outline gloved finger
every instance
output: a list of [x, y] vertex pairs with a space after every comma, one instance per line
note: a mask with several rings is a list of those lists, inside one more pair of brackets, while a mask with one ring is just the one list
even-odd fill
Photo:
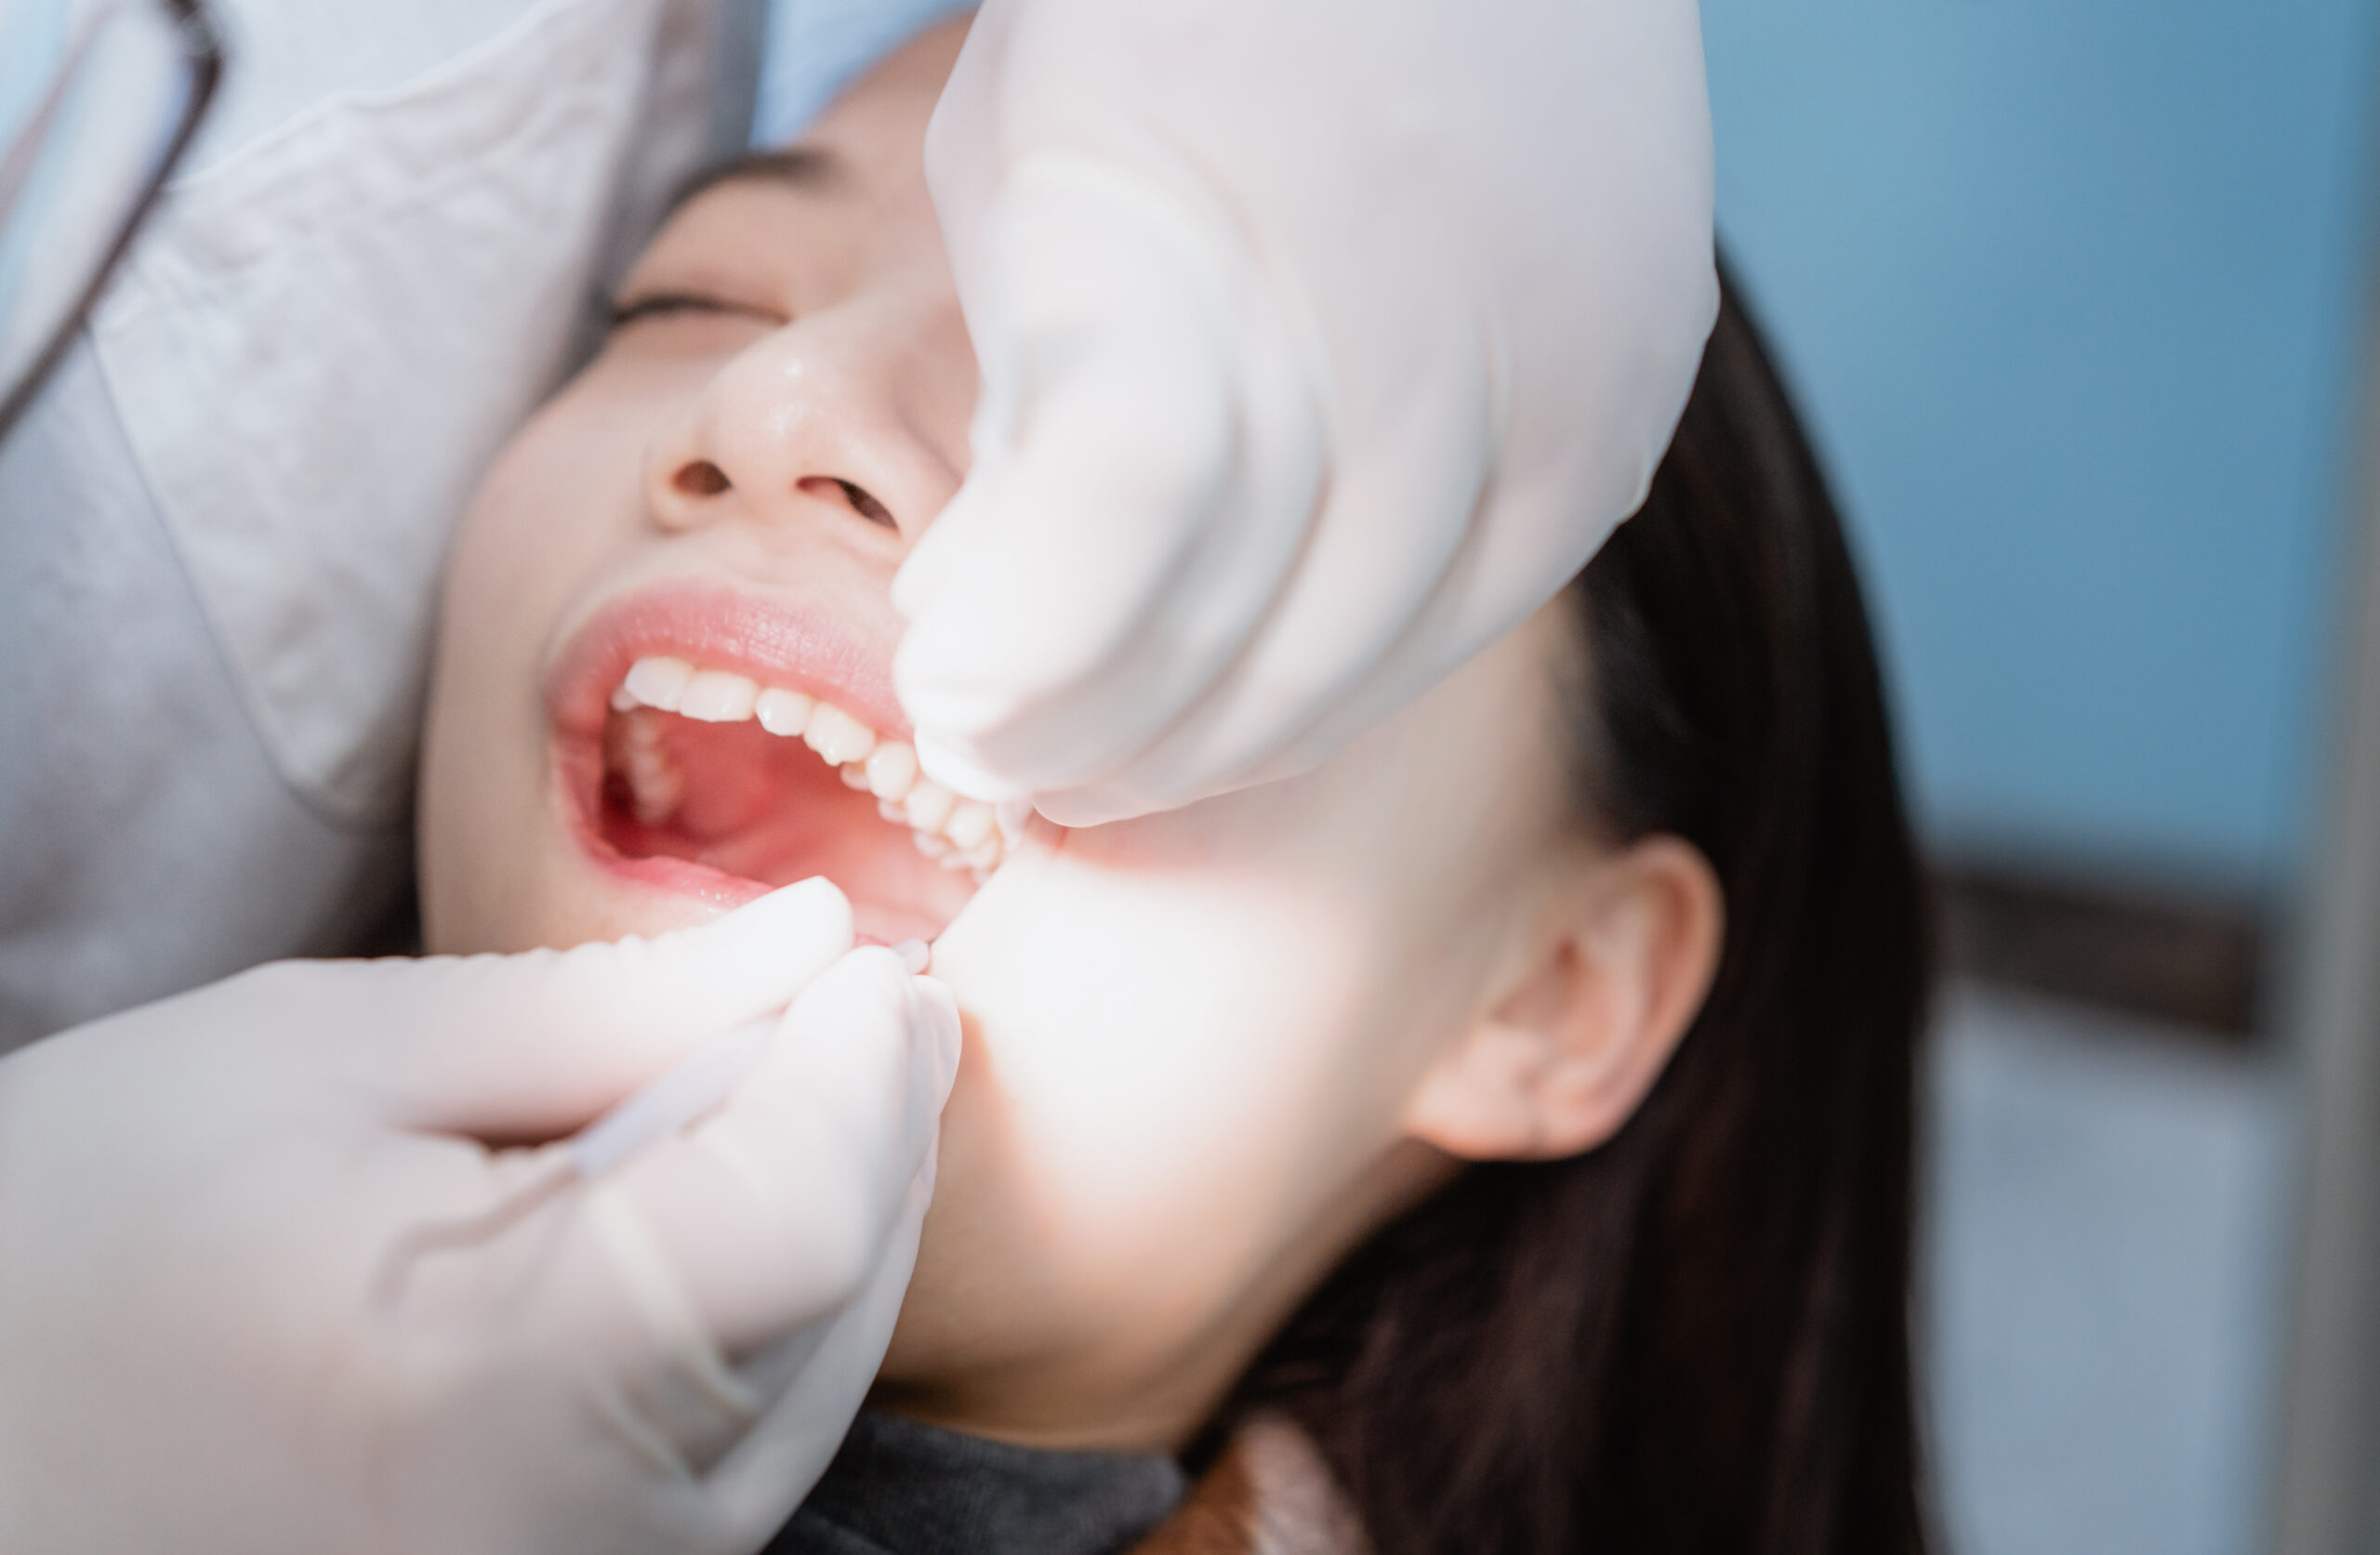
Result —
[[941, 781], [985, 797], [1005, 797], [1119, 766], [1201, 695], [1237, 653], [1295, 559], [1320, 485], [1322, 428], [1308, 373], [1256, 268], [1193, 212], [1092, 162], [1044, 153], [1012, 174], [992, 222], [994, 255], [978, 340], [985, 373], [974, 472], [895, 579], [894, 601], [911, 623], [895, 660], [895, 683], [918, 732], [921, 763]]
[[[1084, 219], [1057, 198], [1004, 201], [993, 223], [998, 286], [987, 305], [994, 314], [977, 342], [984, 374], [970, 479], [903, 564], [892, 598], [910, 624], [895, 657], [895, 682], [930, 775], [981, 788], [950, 759], [973, 757], [967, 745], [1048, 698], [1067, 694], [1144, 628], [1215, 521], [1234, 451], [1232, 388], [1197, 287], [1145, 230]], [[1071, 738], [1092, 751], [1137, 734], [1088, 717]], [[1210, 657], [1176, 665], [1169, 680], [1199, 682], [1218, 667]], [[1141, 709], [1098, 709], [1139, 725]], [[1165, 684], [1148, 689], [1159, 705], [1178, 694]]]
[[916, 1261], [923, 1219], [931, 1200], [936, 1167], [932, 1149], [906, 1190], [900, 1215], [864, 1287], [822, 1328], [782, 1343], [780, 1351], [740, 1369], [767, 1403], [763, 1413], [707, 1477], [712, 1501], [724, 1524], [763, 1537], [781, 1525], [826, 1469], [840, 1443], [842, 1431], [823, 1429], [826, 1421], [847, 1423], [855, 1416], [882, 1364]]
[[[865, 1357], [829, 1355], [831, 1324], [892, 1280], [884, 1304], [896, 1311], [931, 1179], [934, 1118], [956, 1069], [956, 1007], [937, 983], [909, 976], [897, 956], [879, 949], [854, 953], [821, 977], [788, 1013], [782, 1040], [741, 1094], [704, 1128], [656, 1146], [580, 1194], [558, 1264], [547, 1270], [537, 1325], [549, 1343], [596, 1361], [591, 1382], [621, 1443], [664, 1482], [682, 1484], [707, 1473], [767, 1412], [772, 1398], [813, 1366], [874, 1368], [891, 1321], [887, 1311]], [[516, 1258], [534, 1255], [535, 1230], [509, 1239]], [[865, 1374], [850, 1380], [844, 1418], [865, 1390]]]
[[829, 1463], [882, 1364], [914, 1265], [934, 1179], [934, 1152], [930, 1148], [864, 1281], [842, 1304], [737, 1365], [703, 1333], [683, 1285], [655, 1257], [650, 1226], [612, 1184], [588, 1196], [611, 1224], [598, 1230], [601, 1239], [627, 1238], [615, 1251], [611, 1281], [627, 1283], [649, 1342], [622, 1353], [624, 1362], [589, 1378], [598, 1414], [613, 1431], [612, 1458], [664, 1490], [687, 1548], [753, 1549], [781, 1525]]
[[[993, 127], [1000, 122], [1006, 61], [1014, 17], [1013, 8], [996, 5], [979, 7], [929, 123], [924, 142], [924, 170], [966, 308], [965, 280], [983, 271], [974, 250], [985, 227], [982, 217], [997, 187], [996, 170], [1002, 152]], [[983, 332], [971, 322], [971, 335], [980, 339]]]
[[573, 1129], [718, 1034], [786, 1005], [853, 942], [850, 908], [840, 890], [820, 877], [777, 890], [710, 924], [657, 936], [509, 956], [373, 964], [374, 979], [333, 989], [340, 1001], [380, 1000], [403, 1015], [395, 1029], [382, 1009], [375, 1021], [340, 1021], [358, 1034], [346, 1058], [390, 1120], [400, 1126], [491, 1139], [546, 1139]]
[[853, 951], [818, 977], [795, 1002], [768, 1054], [723, 1108], [695, 1128], [632, 1158], [616, 1175], [621, 1190], [639, 1208], [706, 1331], [728, 1356], [746, 1356], [835, 1310], [863, 1287], [896, 1224], [906, 1191], [930, 1149], [957, 1067], [959, 1021], [947, 992], [931, 979], [911, 977], [896, 954], [879, 947]]
[[[1617, 527], [1617, 521], [1607, 525], [1511, 522], [1497, 526], [1474, 526], [1448, 571], [1448, 585], [1437, 590], [1357, 681], [1329, 702], [1322, 716], [1242, 778], [1249, 785], [1289, 776], [1317, 767], [1359, 734], [1412, 702], [1476, 653], [1532, 615], [1567, 586]], [[1632, 514], [1651, 477], [1646, 470], [1635, 499], [1613, 509]], [[1501, 580], [1496, 586], [1471, 586], [1471, 579], [1485, 576]]]
[[[1471, 579], [1462, 564], [1497, 454], [1499, 392], [1490, 359], [1457, 349], [1411, 367], [1411, 389], [1385, 422], [1375, 420], [1364, 447], [1334, 450], [1333, 487], [1291, 573], [1241, 653], [1197, 706], [1185, 710], [1129, 765], [1088, 793], [1037, 797], [1038, 808], [1062, 825], [1091, 824], [1171, 808], [1241, 786], [1342, 705], [1442, 597], [1461, 598]], [[1425, 336], [1434, 343], [1464, 339], [1464, 333], [1446, 328]]]

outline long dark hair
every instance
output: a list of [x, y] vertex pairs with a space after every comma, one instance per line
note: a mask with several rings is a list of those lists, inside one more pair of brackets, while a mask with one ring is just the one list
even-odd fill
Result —
[[1909, 1353], [1913, 1061], [1928, 985], [1928, 899], [1905, 817], [1875, 654], [1853, 566], [1826, 486], [1761, 340], [1729, 285], [1685, 416], [1644, 505], [1569, 588], [1589, 657], [1575, 728], [1580, 822], [1620, 840], [1670, 832], [1700, 848], [1724, 886], [1728, 932], [1707, 1002], [1638, 1114], [1602, 1148], [1559, 1163], [1479, 1166], [1364, 1245], [1299, 1312], [1249, 1374], [1231, 1408], [1283, 1408], [1308, 1430], [1353, 1498], [1381, 1555], [1418, 1552], [1915, 1552], [1924, 1549]]

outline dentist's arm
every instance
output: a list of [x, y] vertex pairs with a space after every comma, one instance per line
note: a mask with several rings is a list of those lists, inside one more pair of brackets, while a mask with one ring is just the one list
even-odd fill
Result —
[[1686, 399], [1716, 305], [1708, 116], [1694, 0], [986, 0], [935, 117], [927, 161], [984, 376], [972, 477], [902, 572], [894, 600], [910, 620], [895, 677], [929, 771], [985, 798], [1030, 796], [1053, 820], [1080, 824], [1169, 807], [1312, 765], [1535, 610], [1638, 504]]
[[[883, 949], [852, 952], [848, 906], [830, 886], [787, 889], [701, 930], [555, 954], [418, 962], [282, 964], [36, 1044], [0, 1064], [0, 1548], [68, 1552], [584, 1552], [749, 1551], [765, 1542], [826, 1465], [880, 1362], [909, 1272], [932, 1176], [934, 1127], [958, 1061], [957, 1017], [945, 993]], [[776, 1040], [723, 1108], [600, 1178], [490, 1217], [555, 1156], [487, 1144], [569, 1133], [713, 1036], [791, 1002]]]

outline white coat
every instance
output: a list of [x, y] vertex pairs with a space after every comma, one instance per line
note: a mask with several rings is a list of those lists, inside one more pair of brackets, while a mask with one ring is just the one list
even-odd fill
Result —
[[647, 232], [671, 186], [708, 153], [739, 148], [749, 122], [757, 12], [686, 0], [219, 0], [233, 64], [202, 140], [58, 375], [0, 452], [0, 1035], [1, 1048], [279, 955], [355, 951], [406, 917], [410, 778], [441, 551], [483, 466], [580, 349], [593, 299]]
[[[794, 137], [843, 84], [959, 0], [213, 0], [232, 52], [224, 89], [188, 162], [58, 375], [0, 450], [0, 1048], [275, 957], [398, 947], [411, 934], [409, 797], [437, 574], [444, 542], [485, 462], [590, 342], [601, 293], [623, 272], [681, 179], [703, 161]], [[0, 0], [0, 30], [59, 18], [73, 0]]]

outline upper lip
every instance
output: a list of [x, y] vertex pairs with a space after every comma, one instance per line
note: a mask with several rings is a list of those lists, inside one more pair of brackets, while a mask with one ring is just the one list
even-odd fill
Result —
[[605, 602], [568, 637], [551, 662], [545, 684], [549, 712], [559, 732], [600, 737], [610, 709], [610, 696], [638, 658], [665, 654], [683, 658], [699, 667], [734, 671], [764, 685], [797, 690], [843, 709], [886, 739], [910, 739], [911, 731], [892, 692], [888, 651], [871, 646], [816, 605], [797, 605], [718, 581], [687, 579], [653, 583]]

